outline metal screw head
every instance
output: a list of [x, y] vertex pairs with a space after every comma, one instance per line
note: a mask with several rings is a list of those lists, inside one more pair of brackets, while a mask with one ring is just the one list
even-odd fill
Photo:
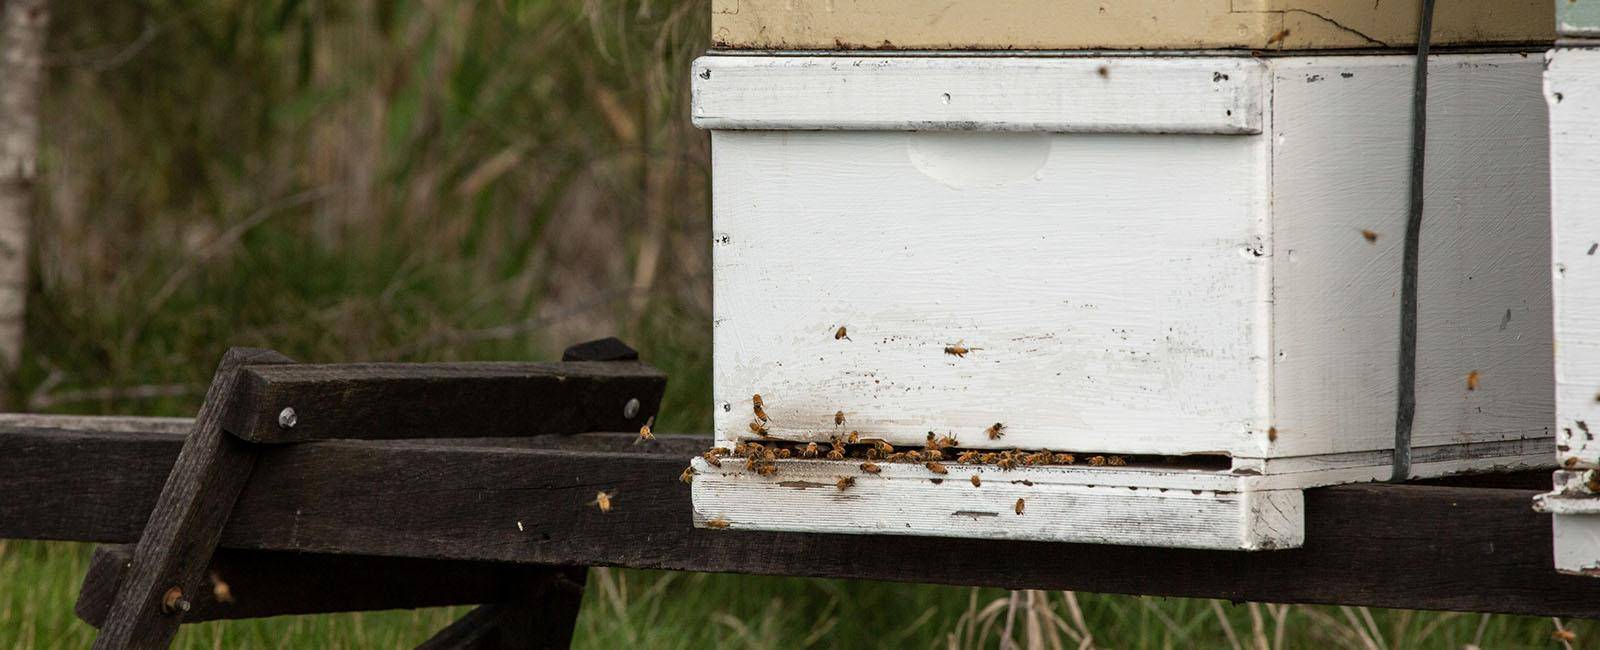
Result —
[[164, 613], [171, 614], [179, 612], [187, 612], [191, 610], [191, 603], [184, 596], [182, 589], [177, 586], [172, 586], [163, 594], [162, 601], [162, 609]]
[[298, 423], [297, 414], [293, 407], [285, 407], [278, 415], [277, 421], [280, 428], [285, 429], [291, 429]]
[[632, 419], [636, 417], [640, 411], [641, 405], [640, 401], [636, 398], [630, 398], [624, 408], [624, 417], [627, 419]]

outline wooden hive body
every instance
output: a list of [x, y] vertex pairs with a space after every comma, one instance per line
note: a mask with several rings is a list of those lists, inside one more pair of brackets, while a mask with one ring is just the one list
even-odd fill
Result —
[[1554, 557], [1557, 570], [1575, 574], [1600, 575], [1600, 490], [1595, 471], [1600, 465], [1600, 394], [1600, 296], [1600, 218], [1594, 213], [1600, 202], [1600, 39], [1600, 3], [1593, 0], [1558, 0], [1558, 22], [1563, 41], [1546, 56], [1545, 89], [1549, 109], [1554, 333], [1557, 459], [1563, 469], [1555, 471], [1553, 492], [1539, 497], [1539, 509], [1553, 514]]
[[[696, 517], [759, 529], [972, 536], [1240, 549], [1293, 547], [1301, 543], [1301, 488], [1388, 478], [1393, 443], [1401, 254], [1406, 210], [1412, 59], [1404, 56], [1082, 56], [1065, 57], [707, 56], [695, 63], [694, 120], [712, 132], [716, 435], [724, 447], [752, 438], [752, 395], [761, 394], [770, 437], [825, 442], [852, 431], [903, 448], [922, 446], [928, 434], [957, 437], [961, 448], [1070, 451], [1076, 464], [1012, 468], [946, 462], [946, 476], [914, 463], [889, 464], [877, 475], [858, 470], [860, 461], [780, 460], [772, 477], [745, 470], [743, 463], [697, 464]], [[1547, 135], [1538, 56], [1488, 53], [1435, 56], [1430, 69], [1428, 200], [1421, 254], [1415, 477], [1549, 464], [1551, 413]], [[1095, 456], [1128, 461], [1126, 466], [1089, 466]], [[999, 421], [1006, 436], [991, 441], [984, 430]]]

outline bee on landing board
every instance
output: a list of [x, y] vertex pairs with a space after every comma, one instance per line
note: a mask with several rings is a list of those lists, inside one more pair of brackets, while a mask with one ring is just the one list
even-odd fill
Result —
[[702, 458], [711, 466], [719, 468], [722, 466], [720, 457], [725, 454], [717, 452], [726, 452], [726, 449], [714, 448], [703, 453]]
[[705, 523], [707, 528], [716, 529], [725, 529], [729, 527], [730, 523], [729, 521], [721, 517], [717, 517], [706, 521]]
[[834, 334], [834, 340], [850, 340], [848, 334], [847, 330], [845, 326], [841, 326], [837, 328]]
[[952, 345], [948, 345], [944, 347], [944, 354], [955, 356], [959, 358], [963, 358], [972, 350], [964, 345], [964, 341], [959, 341]]
[[944, 460], [944, 456], [943, 452], [937, 449], [932, 449], [925, 452], [924, 455], [927, 460], [934, 461], [940, 461]]
[[847, 437], [845, 441], [849, 444], [856, 444], [860, 441], [859, 431], [851, 431]]
[[878, 474], [882, 469], [876, 464], [870, 461], [868, 461], [860, 464], [859, 468], [863, 471], [872, 474]]
[[1024, 513], [1025, 506], [1025, 502], [1023, 498], [1018, 498], [1015, 504], [1014, 509], [1016, 514], [1020, 516]]
[[930, 471], [934, 473], [943, 475], [948, 473], [947, 469], [942, 464], [937, 462], [930, 461], [925, 463], [925, 467]]
[[774, 451], [776, 458], [781, 459], [786, 459], [791, 458], [793, 453], [789, 448], [779, 448]]
[[1107, 464], [1111, 466], [1124, 466], [1128, 463], [1124, 457], [1114, 455], [1107, 458]]
[[830, 450], [826, 456], [828, 460], [837, 461], [843, 461], [846, 455], [846, 450], [845, 446], [837, 441], [834, 441]]
[[613, 507], [613, 500], [615, 492], [610, 492], [600, 491], [591, 503], [593, 505], [597, 505], [602, 513], [609, 513]]
[[803, 458], [816, 458], [819, 454], [819, 446], [814, 442], [808, 442], [799, 455]]
[[1053, 456], [1054, 463], [1059, 464], [1064, 464], [1069, 465], [1075, 463], [1075, 456], [1069, 453], [1058, 453]]
[[981, 480], [979, 474], [973, 474], [970, 478], [971, 483], [975, 487], [981, 487]]
[[835, 425], [838, 426], [842, 425], [845, 420], [845, 416], [842, 410], [835, 412], [834, 419]]
[[652, 431], [652, 427], [654, 418], [652, 415], [640, 429], [638, 437], [635, 441], [635, 444], [648, 441], [653, 441], [655, 438]]
[[973, 450], [969, 450], [959, 454], [956, 461], [963, 464], [972, 463], [980, 457], [980, 452]]
[[852, 477], [840, 477], [836, 483], [836, 486], [839, 491], [843, 491], [855, 485], [855, 479]]
[[990, 440], [998, 440], [1004, 436], [1005, 424], [997, 422], [984, 431]]
[[1097, 455], [1089, 458], [1088, 461], [1089, 465], [1097, 467], [1104, 466], [1107, 464], [1107, 459], [1103, 456]]

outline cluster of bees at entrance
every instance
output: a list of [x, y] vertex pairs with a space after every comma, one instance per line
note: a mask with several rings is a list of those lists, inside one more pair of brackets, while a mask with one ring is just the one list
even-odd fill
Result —
[[[882, 470], [880, 463], [920, 464], [933, 475], [946, 475], [949, 471], [945, 463], [988, 465], [1006, 471], [1025, 466], [1075, 465], [1080, 460], [1076, 454], [1046, 450], [1027, 451], [1019, 449], [1003, 450], [963, 449], [955, 435], [938, 436], [930, 431], [923, 446], [897, 448], [884, 440], [864, 437], [857, 431], [832, 435], [827, 443], [772, 440], [768, 430], [768, 418], [761, 395], [752, 396], [753, 419], [749, 424], [750, 431], [766, 441], [740, 441], [733, 448], [713, 447], [701, 455], [709, 465], [721, 468], [725, 462], [742, 462], [744, 469], [766, 477], [778, 473], [777, 460], [798, 459], [814, 459], [834, 461], [860, 461], [858, 468], [867, 474], [878, 474]], [[1128, 459], [1117, 455], [1091, 455], [1082, 460], [1089, 466], [1125, 466]], [[1005, 434], [1005, 424], [997, 422], [986, 429], [983, 434], [990, 440], [1000, 440]], [[854, 477], [841, 477], [836, 485], [840, 491], [854, 486]], [[840, 411], [834, 415], [835, 427], [843, 427], [846, 415]], [[684, 482], [691, 482], [694, 472], [690, 467], [681, 477]], [[974, 487], [982, 484], [979, 476], [975, 474], [970, 477]]]

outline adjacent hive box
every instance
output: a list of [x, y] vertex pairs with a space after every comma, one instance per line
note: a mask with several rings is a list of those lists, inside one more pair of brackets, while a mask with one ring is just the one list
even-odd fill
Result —
[[[1071, 57], [706, 56], [694, 63], [693, 120], [712, 137], [715, 439], [723, 448], [754, 439], [752, 395], [761, 394], [767, 435], [789, 443], [793, 456], [772, 463], [698, 460], [693, 490], [698, 523], [751, 529], [989, 537], [1233, 549], [1293, 548], [1302, 542], [1302, 487], [1388, 478], [1393, 443], [1401, 256], [1407, 201], [1412, 58], [1405, 56]], [[1547, 139], [1540, 56], [1500, 53], [1437, 55], [1430, 64], [1428, 203], [1422, 235], [1414, 476], [1549, 465], [1552, 415]], [[801, 458], [803, 445], [852, 433], [905, 449], [921, 449], [930, 434], [959, 440], [938, 470], [916, 462], [878, 463]], [[1011, 468], [948, 460], [961, 450], [1071, 453], [1073, 461]], [[1005, 424], [1000, 440], [985, 434], [995, 422]]]
[[[926, 49], [939, 50], [993, 49], [1006, 50], [1154, 49], [1168, 50], [1230, 48], [1285, 50], [1406, 47], [1415, 44], [1417, 1], [1321, 0], [1129, 0], [1090, 2], [1066, 0], [1014, 0], [1002, 3], [971, 0], [713, 0], [713, 43], [720, 48], [798, 50], [863, 49], [888, 50]], [[1433, 42], [1439, 45], [1474, 45], [1547, 43], [1553, 38], [1552, 0], [1457, 0], [1438, 7]]]
[[1554, 560], [1558, 571], [1600, 576], [1600, 475], [1600, 442], [1594, 438], [1600, 431], [1600, 251], [1600, 143], [1600, 39], [1600, 2], [1596, 0], [1557, 0], [1560, 32], [1567, 40], [1547, 55], [1546, 94], [1549, 107], [1555, 352], [1557, 457], [1563, 469], [1555, 472], [1554, 491], [1539, 498], [1539, 509], [1553, 513]]

